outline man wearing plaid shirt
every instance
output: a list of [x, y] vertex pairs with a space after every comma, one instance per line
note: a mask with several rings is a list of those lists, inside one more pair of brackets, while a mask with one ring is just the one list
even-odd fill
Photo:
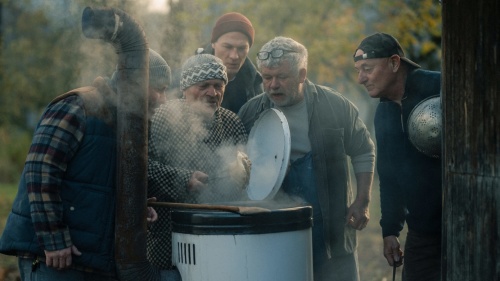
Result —
[[[0, 241], [0, 253], [18, 256], [21, 280], [115, 280], [114, 243], [114, 234], [116, 159], [116, 80], [117, 74], [110, 79], [97, 76], [92, 85], [73, 90], [54, 99], [46, 108], [36, 129], [20, 181], [17, 195]], [[170, 82], [170, 68], [162, 57], [150, 49], [149, 90], [149, 110], [151, 111], [165, 100], [165, 92]], [[157, 213], [150, 209], [148, 216], [154, 220]]]

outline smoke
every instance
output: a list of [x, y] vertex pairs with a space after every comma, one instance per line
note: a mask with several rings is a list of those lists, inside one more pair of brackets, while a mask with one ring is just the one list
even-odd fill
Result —
[[[109, 43], [99, 40], [87, 38], [83, 35], [81, 25], [82, 13], [86, 6], [99, 7], [113, 7], [121, 9], [131, 16], [144, 28], [149, 46], [159, 52], [168, 62], [172, 66], [169, 56], [177, 56], [180, 60], [185, 52], [192, 53], [194, 50], [169, 50], [165, 43], [168, 39], [169, 33], [164, 31], [172, 28], [167, 21], [170, 16], [168, 8], [158, 8], [158, 3], [147, 0], [135, 1], [122, 1], [116, 0], [91, 2], [80, 0], [73, 1], [57, 0], [50, 1], [32, 0], [27, 2], [26, 10], [38, 10], [43, 12], [48, 19], [47, 26], [48, 31], [62, 29], [72, 35], [71, 42], [43, 42], [44, 46], [50, 43], [55, 44], [72, 43], [57, 51], [79, 58], [76, 60], [67, 62], [73, 64], [69, 69], [75, 73], [76, 80], [71, 82], [72, 87], [63, 89], [58, 92], [53, 92], [53, 97], [73, 88], [91, 84], [97, 76], [111, 77], [116, 68], [118, 57], [114, 49]], [[219, 148], [211, 152], [212, 158], [216, 159], [207, 171], [209, 175], [209, 190], [214, 190], [214, 194], [224, 194], [233, 187], [235, 180], [231, 172], [231, 167], [234, 163], [238, 151], [246, 152], [244, 147], [227, 144], [222, 144]], [[206, 124], [196, 120], [191, 122], [190, 133], [186, 138], [186, 142], [190, 143], [194, 140], [205, 138], [209, 133], [206, 129]], [[186, 157], [178, 148], [171, 148], [167, 154], [173, 159], [182, 159]], [[232, 198], [236, 200], [246, 199], [244, 189], [238, 186], [237, 191]], [[272, 175], [260, 174], [255, 177], [267, 178]], [[193, 36], [192, 41], [196, 44], [202, 42]], [[211, 199], [209, 201], [228, 199], [224, 197]], [[235, 185], [241, 185], [237, 180]], [[200, 26], [200, 33], [204, 29]], [[263, 168], [263, 171], [272, 169]], [[209, 197], [206, 193], [201, 195]]]
[[[244, 167], [237, 162], [239, 153], [245, 153], [245, 148], [238, 138], [240, 134], [232, 127], [232, 123], [224, 124], [213, 122], [213, 116], [207, 117], [207, 113], [200, 113], [199, 106], [193, 106], [191, 102], [183, 100], [170, 100], [159, 108], [152, 119], [150, 148], [152, 157], [175, 171], [184, 171], [190, 174], [197, 170], [209, 176], [205, 188], [200, 191], [195, 201], [202, 203], [222, 201], [240, 200], [243, 195], [245, 181], [243, 176], [237, 175], [244, 175]], [[185, 182], [178, 182], [176, 188], [185, 188]]]
[[150, 0], [148, 4], [147, 5], [147, 11], [149, 12], [156, 13], [167, 14], [170, 10], [169, 4], [168, 6], [167, 4], [167, 0]]
[[[231, 124], [212, 124], [213, 116], [208, 117], [189, 102], [184, 100], [170, 100], [160, 107], [153, 117], [151, 128], [151, 139], [150, 143], [151, 157], [176, 171], [185, 171], [190, 174], [197, 170], [209, 176], [205, 187], [196, 194], [195, 202], [204, 203], [233, 204], [232, 202], [247, 202], [251, 204], [261, 204], [250, 200], [247, 188], [252, 187], [252, 192], [261, 195], [251, 198], [264, 199], [274, 187], [280, 175], [275, 171], [281, 167], [280, 160], [268, 155], [272, 150], [267, 143], [256, 143], [252, 141], [245, 145], [232, 138], [233, 134]], [[294, 198], [281, 194], [277, 200], [264, 203], [269, 207], [296, 205], [301, 203]], [[250, 147], [254, 147], [250, 156], [251, 166], [245, 160]], [[184, 182], [177, 182], [175, 188], [180, 189], [186, 188]]]

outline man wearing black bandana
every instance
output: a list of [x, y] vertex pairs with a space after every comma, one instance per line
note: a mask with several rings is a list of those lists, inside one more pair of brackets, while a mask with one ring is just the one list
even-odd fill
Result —
[[420, 66], [406, 57], [399, 42], [391, 35], [383, 33], [377, 33], [365, 38], [356, 49], [354, 56], [355, 67], [358, 72], [358, 83], [364, 86], [371, 97], [380, 99], [374, 119], [377, 144], [377, 166], [380, 182], [380, 189], [382, 217], [380, 222], [384, 241], [384, 255], [391, 266], [399, 266], [403, 264], [403, 255], [398, 238], [406, 221], [408, 229], [404, 252], [403, 280], [409, 281], [418, 280], [441, 280], [441, 201], [442, 195], [441, 162], [439, 158], [432, 158], [420, 152], [411, 143], [408, 137], [408, 118], [412, 110], [418, 103], [427, 98], [440, 95], [441, 73], [420, 69]]

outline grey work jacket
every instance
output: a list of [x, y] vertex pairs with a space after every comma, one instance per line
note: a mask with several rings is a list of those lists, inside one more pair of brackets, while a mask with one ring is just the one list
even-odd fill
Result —
[[[307, 80], [304, 84], [304, 92], [309, 122], [309, 139], [311, 143], [318, 195], [323, 218], [326, 249], [329, 256], [337, 257], [353, 253], [357, 246], [356, 230], [344, 224], [347, 211], [353, 200], [353, 193], [351, 185], [348, 158], [368, 153], [375, 153], [374, 144], [365, 125], [359, 117], [357, 108], [347, 99], [342, 95], [327, 87], [316, 85]], [[242, 120], [248, 132], [262, 112], [275, 106], [264, 92], [249, 101], [240, 109], [238, 114]]]

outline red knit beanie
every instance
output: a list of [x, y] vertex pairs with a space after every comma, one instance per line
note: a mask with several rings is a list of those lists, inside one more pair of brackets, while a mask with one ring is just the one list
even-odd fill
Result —
[[217, 20], [213, 28], [212, 32], [211, 43], [215, 42], [221, 36], [226, 33], [235, 31], [240, 32], [244, 34], [248, 37], [249, 41], [249, 45], [252, 46], [254, 38], [254, 29], [251, 23], [248, 18], [241, 14], [236, 12], [231, 12], [223, 15]]

